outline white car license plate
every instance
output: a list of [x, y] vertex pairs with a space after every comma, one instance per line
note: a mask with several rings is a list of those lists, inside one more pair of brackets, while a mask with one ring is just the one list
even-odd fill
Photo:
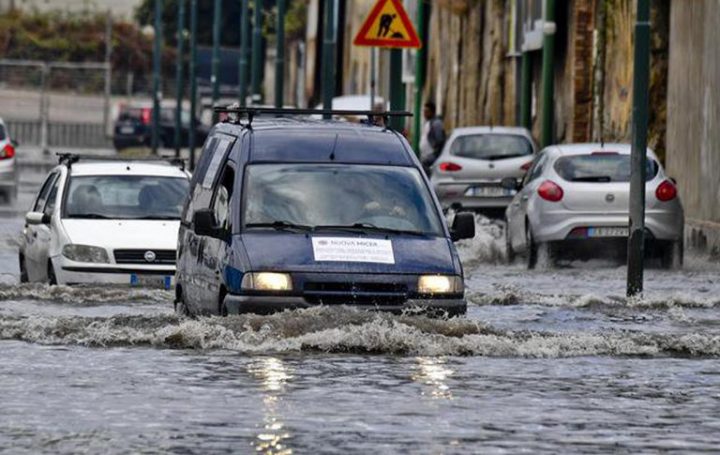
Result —
[[130, 285], [140, 287], [150, 287], [155, 288], [170, 289], [172, 285], [172, 276], [166, 275], [140, 275], [133, 273], [130, 277]]
[[131, 126], [124, 126], [120, 128], [121, 135], [122, 134], [134, 134], [135, 130], [135, 128]]
[[629, 235], [629, 231], [627, 227], [597, 227], [593, 228], [588, 228], [587, 233], [587, 237], [626, 237]]
[[493, 186], [475, 186], [467, 189], [464, 196], [487, 197], [495, 197], [512, 196], [515, 194], [515, 190], [507, 189], [501, 187]]

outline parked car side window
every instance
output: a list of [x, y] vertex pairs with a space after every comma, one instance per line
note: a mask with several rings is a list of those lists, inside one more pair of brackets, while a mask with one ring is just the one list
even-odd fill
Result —
[[48, 199], [49, 194], [58, 176], [58, 172], [54, 172], [49, 175], [42, 187], [40, 192], [33, 207], [33, 212], [39, 212], [43, 210]]
[[537, 158], [534, 165], [531, 168], [526, 175], [524, 185], [526, 185], [540, 176], [543, 172], [545, 165], [547, 161], [547, 153], [541, 153]]
[[58, 191], [60, 183], [61, 178], [56, 178], [53, 184], [48, 197], [46, 204], [44, 208], [43, 213], [47, 215], [52, 215], [56, 206], [57, 196]]
[[231, 231], [231, 223], [232, 219], [231, 214], [231, 209], [232, 205], [230, 201], [232, 196], [235, 176], [235, 173], [232, 167], [226, 166], [223, 172], [223, 176], [216, 190], [212, 207], [219, 227], [220, 227], [227, 232]]

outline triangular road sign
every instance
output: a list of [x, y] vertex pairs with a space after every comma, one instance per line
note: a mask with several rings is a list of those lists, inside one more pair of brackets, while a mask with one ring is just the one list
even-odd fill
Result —
[[354, 40], [354, 45], [396, 48], [421, 48], [421, 43], [415, 30], [400, 0], [378, 0], [360, 29]]

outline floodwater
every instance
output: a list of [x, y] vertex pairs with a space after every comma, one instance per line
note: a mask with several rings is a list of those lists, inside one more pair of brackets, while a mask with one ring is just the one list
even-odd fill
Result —
[[466, 266], [469, 306], [467, 318], [444, 320], [361, 312], [344, 308], [318, 308], [266, 316], [184, 319], [172, 313], [172, 295], [165, 291], [106, 288], [75, 288], [17, 284], [17, 236], [23, 224], [16, 214], [0, 220], [0, 453], [405, 453], [598, 453], [717, 452], [720, 438], [720, 264], [690, 256], [683, 271], [647, 270], [645, 298], [628, 301], [624, 296], [625, 268], [609, 261], [573, 262], [554, 269], [525, 270], [522, 265], [502, 265], [502, 227], [481, 219], [477, 238], [459, 245]]

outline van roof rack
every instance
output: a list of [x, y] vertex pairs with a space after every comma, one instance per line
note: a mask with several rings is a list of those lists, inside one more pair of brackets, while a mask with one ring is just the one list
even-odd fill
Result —
[[61, 153], [59, 152], [55, 154], [58, 158], [58, 164], [64, 165], [70, 168], [76, 163], [81, 160], [88, 161], [105, 161], [128, 162], [147, 162], [164, 163], [180, 167], [183, 172], [186, 168], [187, 159], [172, 157], [153, 156], [143, 157], [102, 156], [102, 155], [81, 154], [71, 153]]
[[217, 113], [237, 114], [239, 122], [240, 116], [245, 116], [248, 122], [246, 126], [250, 128], [254, 117], [266, 115], [279, 117], [283, 116], [306, 115], [339, 116], [355, 116], [359, 117], [366, 116], [371, 123], [375, 117], [382, 117], [386, 126], [389, 122], [390, 117], [412, 117], [413, 113], [406, 111], [383, 111], [361, 110], [344, 110], [322, 109], [282, 108], [246, 107], [239, 107], [235, 105], [225, 107], [219, 106], [214, 107], [213, 111]]

